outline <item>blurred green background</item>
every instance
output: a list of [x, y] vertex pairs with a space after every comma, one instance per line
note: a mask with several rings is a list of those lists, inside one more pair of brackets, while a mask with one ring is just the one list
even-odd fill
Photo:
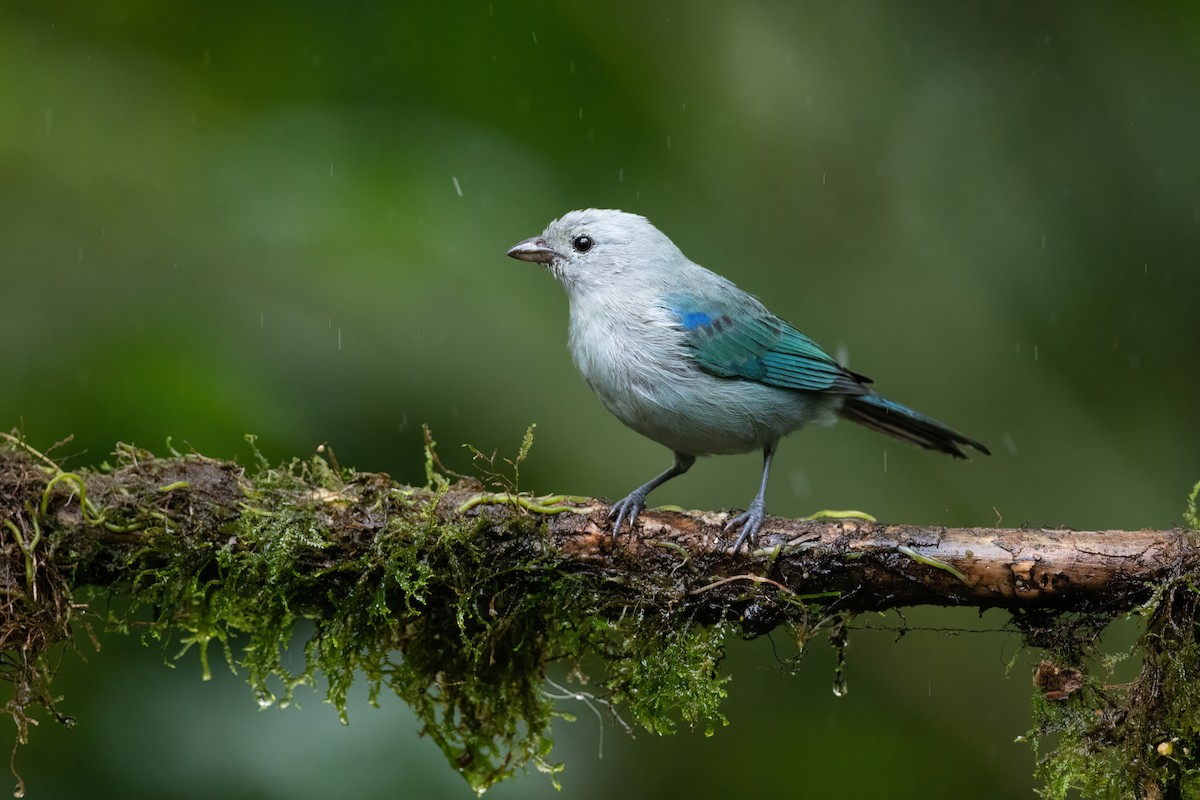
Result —
[[[75, 435], [53, 455], [72, 466], [100, 463], [118, 441], [248, 460], [248, 431], [273, 459], [307, 454], [327, 441], [343, 463], [421, 483], [420, 423], [430, 423], [450, 466], [470, 469], [463, 442], [513, 455], [528, 423], [539, 424], [523, 489], [619, 496], [670, 463], [669, 453], [611, 419], [575, 372], [565, 348], [566, 300], [541, 269], [504, 258], [505, 249], [573, 207], [616, 207], [648, 215], [693, 259], [726, 275], [876, 381], [880, 389], [990, 444], [995, 456], [961, 464], [844, 424], [791, 437], [776, 458], [769, 509], [793, 517], [821, 508], [862, 508], [887, 521], [1122, 528], [1173, 527], [1200, 469], [1196, 415], [1200, 293], [1200, 14], [1194, 4], [682, 2], [381, 4], [182, 2], [8, 2], [0, 7], [0, 428], [20, 427], [39, 448]], [[790, 675], [782, 662], [795, 652], [784, 634], [730, 645], [729, 724], [714, 735], [629, 736], [579, 704], [563, 703], [580, 718], [557, 729], [565, 798], [747, 795], [1006, 798], [1031, 794], [1033, 753], [1013, 738], [1028, 728], [1029, 662], [1001, 614], [917, 609], [905, 615], [913, 628], [983, 629], [991, 633], [852, 631], [845, 698], [832, 696], [833, 655], [818, 644]], [[372, 710], [361, 692], [345, 728], [315, 692], [300, 691], [300, 709], [259, 711], [245, 685], [224, 671], [205, 684], [191, 655], [164, 669], [162, 652], [131, 637], [104, 635], [102, 651], [64, 654], [59, 684], [74, 730], [45, 721], [17, 756], [32, 797], [467, 797], [470, 793], [394, 697]], [[758, 485], [758, 455], [705, 461], [654, 499], [694, 507], [743, 507]], [[534, 773], [493, 790], [492, 797], [557, 797], [546, 778]], [[858, 624], [895, 629], [893, 614]]]

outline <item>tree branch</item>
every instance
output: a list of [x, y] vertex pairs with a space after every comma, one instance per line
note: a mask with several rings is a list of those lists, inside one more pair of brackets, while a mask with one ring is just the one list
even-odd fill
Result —
[[[215, 642], [246, 670], [260, 701], [282, 700], [268, 689], [268, 678], [289, 687], [323, 674], [332, 700], [344, 712], [345, 691], [357, 672], [366, 675], [374, 693], [385, 685], [414, 706], [428, 733], [475, 787], [484, 788], [527, 761], [553, 773], [558, 767], [546, 761], [552, 703], [541, 689], [544, 666], [599, 654], [607, 669], [604, 698], [650, 730], [667, 731], [679, 720], [711, 727], [723, 696], [720, 640], [732, 627], [753, 635], [785, 623], [801, 641], [828, 626], [820, 621], [923, 603], [1009, 609], [1030, 643], [1045, 648], [1053, 660], [1038, 668], [1042, 699], [1104, 705], [1107, 716], [1083, 716], [1067, 755], [1164, 742], [1161, 719], [1115, 739], [1110, 727], [1192, 701], [1163, 694], [1161, 670], [1176, 668], [1152, 656], [1184, 639], [1195, 642], [1195, 531], [1072, 531], [887, 525], [856, 518], [812, 521], [770, 518], [749, 552], [731, 550], [723, 512], [645, 511], [634, 534], [612, 537], [605, 500], [488, 492], [477, 480], [451, 484], [432, 468], [438, 463], [429, 442], [430, 486], [400, 486], [384, 475], [341, 470], [323, 456], [250, 472], [235, 463], [195, 455], [160, 457], [120, 446], [116, 469], [68, 473], [13, 437], [0, 445], [0, 649], [4, 674], [18, 689], [8, 705], [23, 741], [28, 707], [53, 709], [48, 650], [87, 621], [82, 601], [99, 587], [131, 596], [137, 623], [196, 648], [207, 670], [207, 645]], [[1159, 665], [1118, 698], [1082, 675], [1096, 634], [1112, 618], [1140, 607], [1160, 616], [1147, 663]], [[315, 623], [303, 673], [286, 671], [281, 656], [300, 617]], [[1057, 706], [1039, 712], [1038, 727], [1057, 726]], [[1137, 779], [1157, 781], [1159, 764], [1145, 764]]]
[[647, 512], [640, 516], [641, 530], [630, 539], [624, 533], [612, 544], [605, 501], [588, 500], [585, 513], [561, 514], [546, 522], [556, 549], [567, 559], [598, 569], [618, 568], [654, 578], [677, 573], [680, 564], [691, 564], [691, 579], [681, 576], [692, 595], [706, 590], [713, 579], [751, 573], [770, 579], [780, 590], [800, 595], [823, 595], [831, 607], [856, 611], [881, 611], [921, 604], [1008, 608], [1039, 607], [1118, 613], [1133, 609], [1151, 596], [1152, 586], [1168, 576], [1196, 568], [1198, 555], [1192, 547], [1196, 532], [1179, 529], [1160, 531], [1076, 531], [1045, 529], [951, 528], [885, 524], [857, 519], [811, 521], [769, 518], [751, 552], [734, 553], [722, 529], [729, 512]]

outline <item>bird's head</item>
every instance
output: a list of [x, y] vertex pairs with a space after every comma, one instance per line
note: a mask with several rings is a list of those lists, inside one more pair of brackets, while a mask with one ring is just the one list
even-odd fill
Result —
[[644, 217], [617, 210], [587, 209], [570, 212], [549, 224], [541, 235], [519, 242], [508, 251], [509, 257], [544, 265], [572, 294], [578, 290], [627, 287], [633, 282], [669, 278], [671, 267], [683, 258], [673, 243]]

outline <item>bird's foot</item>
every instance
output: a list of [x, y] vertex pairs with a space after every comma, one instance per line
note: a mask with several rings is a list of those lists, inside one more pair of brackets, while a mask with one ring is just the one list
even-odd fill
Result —
[[612, 535], [614, 543], [620, 530], [622, 523], [627, 521], [631, 537], [639, 514], [645, 508], [646, 494], [635, 491], [621, 500], [614, 503], [608, 515], [609, 519], [614, 520], [612, 527]]
[[764, 523], [766, 515], [765, 510], [765, 504], [760, 498], [756, 498], [745, 512], [730, 520], [725, 527], [726, 533], [740, 527], [741, 531], [733, 547], [735, 553], [740, 549], [743, 543], [749, 541], [753, 543], [754, 538]]

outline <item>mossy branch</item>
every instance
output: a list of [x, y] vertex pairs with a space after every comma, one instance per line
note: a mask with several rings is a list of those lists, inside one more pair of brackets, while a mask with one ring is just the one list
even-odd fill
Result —
[[[769, 520], [751, 552], [734, 552], [722, 529], [726, 512], [647, 511], [636, 533], [612, 539], [605, 500], [489, 491], [475, 480], [447, 481], [429, 443], [429, 487], [400, 486], [385, 475], [344, 471], [322, 455], [273, 468], [260, 458], [256, 470], [194, 454], [164, 458], [122, 446], [114, 466], [68, 473], [11, 436], [0, 447], [0, 671], [17, 689], [7, 705], [25, 741], [30, 709], [53, 709], [49, 650], [88, 625], [87, 598], [95, 593], [128, 595], [133, 607], [121, 625], [198, 652], [207, 675], [210, 644], [246, 676], [261, 704], [287, 703], [295, 686], [325, 680], [330, 700], [345, 714], [345, 694], [355, 674], [365, 675], [373, 697], [386, 686], [411, 705], [453, 765], [480, 791], [526, 764], [553, 773], [548, 723], [557, 712], [544, 675], [548, 664], [562, 661], [582, 674], [583, 657], [599, 657], [604, 673], [594, 698], [643, 728], [668, 732], [678, 722], [709, 729], [722, 723], [721, 641], [729, 634], [756, 635], [784, 625], [801, 643], [822, 630], [836, 630], [835, 644], [844, 643], [848, 620], [856, 613], [927, 604], [1009, 608], [1028, 643], [1048, 652], [1039, 676], [1034, 732], [1064, 731], [1063, 743], [1040, 766], [1054, 797], [1072, 787], [1093, 787], [1104, 764], [1121, 764], [1123, 786], [1173, 786], [1200, 770], [1196, 695], [1198, 562], [1194, 531], [1077, 531], [887, 525], [865, 519]], [[1143, 678], [1117, 691], [1085, 672], [1100, 628], [1128, 612], [1147, 615]], [[303, 672], [291, 673], [281, 659], [301, 618], [313, 622]]]

